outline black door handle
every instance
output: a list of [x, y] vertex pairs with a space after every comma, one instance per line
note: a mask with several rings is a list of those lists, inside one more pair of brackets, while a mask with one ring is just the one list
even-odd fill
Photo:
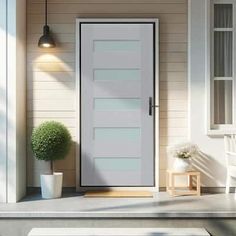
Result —
[[153, 108], [160, 107], [157, 105], [153, 105], [153, 103], [152, 99], [153, 101], [152, 97], [149, 97], [149, 116], [153, 116], [152, 115]]
[[152, 106], [153, 108], [152, 101], [152, 97], [149, 97], [149, 116], [152, 116]]

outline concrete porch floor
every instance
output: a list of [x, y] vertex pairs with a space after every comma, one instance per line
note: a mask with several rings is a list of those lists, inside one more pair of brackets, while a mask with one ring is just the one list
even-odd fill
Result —
[[236, 236], [236, 201], [233, 194], [226, 195], [224, 194], [209, 194], [198, 197], [191, 196], [175, 197], [171, 197], [165, 192], [156, 193], [154, 198], [131, 198], [114, 199], [106, 198], [85, 198], [78, 194], [64, 194], [63, 198], [51, 200], [42, 200], [39, 194], [35, 194], [27, 197], [20, 202], [15, 204], [0, 204], [0, 235], [9, 236], [26, 236], [32, 228], [186, 228], [204, 228], [213, 236]]
[[82, 218], [236, 218], [236, 200], [234, 194], [232, 193], [228, 195], [224, 194], [205, 194], [200, 197], [192, 196], [171, 197], [165, 192], [155, 193], [153, 198], [84, 198], [81, 194], [75, 193], [66, 193], [61, 199], [43, 200], [39, 194], [35, 194], [28, 196], [18, 203], [0, 204], [0, 218]]

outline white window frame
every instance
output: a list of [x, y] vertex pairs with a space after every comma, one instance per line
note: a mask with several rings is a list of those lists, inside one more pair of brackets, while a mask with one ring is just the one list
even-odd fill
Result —
[[[206, 39], [207, 44], [206, 45], [206, 70], [207, 102], [207, 135], [220, 135], [236, 133], [236, 82], [234, 78], [236, 74], [235, 67], [236, 58], [235, 45], [236, 36], [235, 38], [236, 12], [236, 2], [233, 0], [212, 0], [207, 3], [206, 13], [207, 15]], [[213, 55], [214, 46], [213, 39], [214, 41], [213, 34], [214, 31], [233, 31], [233, 47], [232, 45], [233, 50], [232, 67], [233, 73], [232, 77], [213, 77], [213, 67], [214, 69], [213, 62], [214, 64]], [[232, 124], [214, 124], [214, 80], [233, 80], [232, 103]], [[232, 4], [233, 8], [233, 27], [228, 29], [222, 28], [214, 28], [214, 14], [213, 12], [214, 8], [214, 4]]]

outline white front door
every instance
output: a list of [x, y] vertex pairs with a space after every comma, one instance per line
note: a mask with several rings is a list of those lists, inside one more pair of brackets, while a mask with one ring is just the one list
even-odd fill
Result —
[[155, 95], [154, 90], [155, 66], [154, 67], [155, 49], [155, 28], [154, 23], [142, 22], [80, 22], [80, 66], [81, 112], [81, 186], [154, 186], [155, 176], [154, 141], [154, 120], [155, 112], [153, 108]]

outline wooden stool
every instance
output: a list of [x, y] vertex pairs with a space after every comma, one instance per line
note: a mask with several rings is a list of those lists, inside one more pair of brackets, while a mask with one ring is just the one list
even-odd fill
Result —
[[[195, 195], [199, 196], [201, 195], [200, 190], [200, 172], [196, 171], [181, 172], [177, 172], [172, 170], [167, 170], [166, 175], [166, 184], [167, 192], [172, 196], [191, 195]], [[176, 186], [175, 183], [175, 177], [177, 176], [186, 176], [188, 179], [188, 185], [186, 186]], [[193, 177], [196, 177], [196, 185], [194, 188], [193, 183]], [[186, 189], [187, 187], [187, 191], [182, 189]]]

